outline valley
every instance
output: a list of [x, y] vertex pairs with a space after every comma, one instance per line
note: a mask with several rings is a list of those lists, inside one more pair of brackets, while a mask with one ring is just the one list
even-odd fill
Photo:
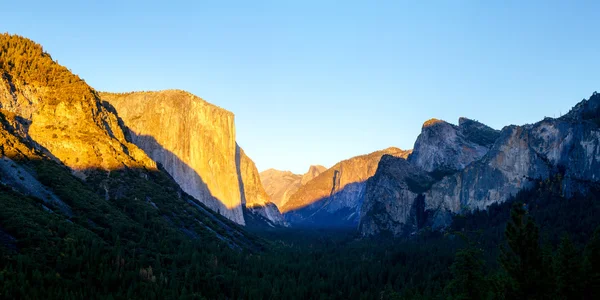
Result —
[[456, 125], [436, 118], [424, 122], [412, 149], [389, 148], [344, 159], [329, 168], [312, 164], [304, 175], [273, 169], [261, 171], [238, 143], [234, 113], [181, 90], [116, 93], [98, 91], [51, 57], [41, 45], [25, 37], [4, 33], [0, 39], [0, 299], [138, 299], [143, 298], [190, 299], [592, 299], [600, 293], [600, 157], [600, 95], [595, 92], [564, 115], [524, 125], [510, 125], [498, 130], [463, 116]]

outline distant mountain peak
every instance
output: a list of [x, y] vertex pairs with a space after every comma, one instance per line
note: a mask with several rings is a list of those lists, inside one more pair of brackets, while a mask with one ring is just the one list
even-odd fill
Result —
[[440, 119], [432, 118], [423, 123], [422, 127], [423, 129], [429, 127], [440, 124], [450, 124], [445, 121]]
[[303, 175], [301, 179], [301, 185], [304, 185], [317, 176], [325, 171], [327, 168], [323, 166], [319, 165], [311, 165], [309, 168], [308, 172]]
[[600, 95], [598, 92], [594, 92], [588, 99], [584, 99], [577, 104], [566, 114], [561, 119], [584, 120], [593, 120], [600, 124]]

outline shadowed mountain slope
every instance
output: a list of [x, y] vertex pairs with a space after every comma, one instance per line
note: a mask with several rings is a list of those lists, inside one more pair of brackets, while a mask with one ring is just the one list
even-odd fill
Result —
[[245, 224], [243, 205], [248, 204], [254, 209], [250, 210], [258, 213], [259, 207], [265, 207], [266, 211], [261, 213], [275, 224], [282, 224], [281, 216], [273, 207], [258, 178], [258, 173], [252, 160], [247, 157], [235, 141], [234, 115], [230, 112], [207, 102], [200, 98], [184, 91], [174, 90], [153, 92], [135, 92], [118, 94], [110, 93], [100, 93], [107, 106], [112, 106], [122, 119], [133, 142], [145, 151], [152, 159], [161, 164], [170, 175], [178, 182], [182, 189], [212, 209], [239, 224]]
[[[395, 168], [380, 165], [378, 173], [367, 183], [367, 191], [360, 224], [360, 232], [366, 236], [387, 232], [397, 235], [412, 233], [424, 227], [429, 227], [442, 230], [450, 225], [453, 214], [461, 214], [485, 209], [491, 205], [502, 203], [522, 190], [533, 187], [535, 181], [543, 180], [559, 175], [565, 195], [585, 194], [589, 186], [598, 182], [600, 178], [600, 132], [598, 128], [600, 112], [600, 96], [595, 92], [590, 98], [579, 103], [566, 115], [560, 118], [547, 118], [537, 123], [520, 126], [508, 126], [497, 132], [484, 125], [461, 120], [459, 127], [441, 121], [425, 127], [415, 144], [415, 151], [409, 158], [410, 166], [406, 163]], [[408, 180], [420, 172], [429, 172], [436, 182], [424, 182], [422, 189], [406, 193]], [[410, 215], [410, 210], [416, 215], [427, 216], [425, 221], [417, 223]], [[407, 172], [409, 176], [397, 176]], [[392, 160], [381, 163], [394, 163]]]
[[271, 169], [266, 170], [260, 173], [260, 178], [265, 190], [271, 197], [271, 201], [279, 207], [284, 206], [291, 196], [303, 185], [304, 185], [327, 169], [323, 166], [317, 165], [312, 165], [304, 175], [294, 174], [289, 171], [282, 171]]
[[297, 224], [320, 226], [336, 225], [353, 226], [358, 223], [359, 212], [364, 196], [365, 181], [375, 173], [379, 161], [384, 154], [406, 158], [411, 152], [392, 147], [386, 149], [348, 159], [338, 163], [317, 176], [301, 187], [291, 196], [289, 200], [281, 209], [287, 219], [292, 225]]

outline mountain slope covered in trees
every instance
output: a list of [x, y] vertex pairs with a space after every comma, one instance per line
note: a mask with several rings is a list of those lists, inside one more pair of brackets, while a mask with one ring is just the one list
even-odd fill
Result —
[[[580, 189], [566, 191], [564, 181], [570, 170], [558, 167], [552, 176], [531, 179], [529, 186], [503, 202], [489, 205], [486, 209], [463, 210], [452, 215], [443, 233], [424, 222], [414, 234], [397, 239], [385, 233], [373, 238], [363, 238], [353, 229], [244, 228], [216, 213], [183, 191], [174, 179], [127, 138], [116, 114], [102, 105], [96, 92], [83, 81], [52, 60], [40, 46], [25, 38], [0, 34], [0, 105], [0, 298], [13, 299], [323, 299], [595, 299], [600, 293], [600, 188], [595, 181], [581, 182]], [[577, 110], [587, 121], [597, 123], [597, 110]], [[250, 169], [251, 180], [258, 181], [257, 173]], [[434, 173], [423, 178], [435, 178]], [[487, 145], [490, 141], [477, 139]]]

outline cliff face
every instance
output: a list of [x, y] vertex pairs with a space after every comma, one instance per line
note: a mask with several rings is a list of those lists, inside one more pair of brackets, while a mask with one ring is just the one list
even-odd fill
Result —
[[103, 107], [96, 92], [77, 76], [64, 67], [56, 63], [38, 44], [20, 37], [3, 34], [0, 38], [0, 108], [15, 115], [23, 131], [35, 147], [71, 168], [79, 176], [85, 179], [86, 171], [94, 169], [112, 170], [126, 167], [156, 169], [155, 164], [142, 150], [127, 141], [114, 113]]
[[164, 168], [187, 193], [221, 214], [239, 224], [244, 224], [240, 191], [236, 166], [236, 151], [234, 115], [230, 112], [209, 103], [189, 93], [175, 90], [119, 94], [101, 93], [102, 99], [110, 106], [114, 107], [128, 129], [131, 141], [140, 147], [155, 161], [161, 164]]
[[[502, 202], [522, 189], [531, 187], [533, 180], [542, 180], [558, 173], [564, 173], [563, 185], [565, 193], [584, 192], [581, 188], [583, 182], [597, 182], [600, 178], [600, 132], [596, 123], [580, 119], [560, 118], [562, 119], [547, 119], [532, 125], [507, 127], [502, 131], [502, 135], [492, 150], [480, 161], [462, 171], [435, 184], [426, 194], [426, 208], [436, 213], [436, 218], [443, 218], [446, 213], [460, 213], [474, 209], [484, 209], [494, 203]], [[600, 97], [596, 97], [594, 100], [600, 102]]]
[[[100, 93], [106, 106], [117, 111], [128, 131], [131, 141], [142, 149], [165, 169], [186, 192], [220, 214], [239, 224], [245, 224], [243, 205], [249, 205], [251, 212], [261, 213], [269, 217], [272, 222], [279, 224], [281, 220], [277, 210], [270, 204], [270, 200], [260, 183], [258, 173], [254, 164], [236, 143], [235, 137], [234, 114], [209, 103], [187, 92], [175, 90], [155, 92], [138, 92], [123, 94]], [[257, 209], [261, 205], [265, 209]]]
[[358, 156], [341, 162], [317, 176], [299, 189], [281, 209], [287, 219], [292, 225], [343, 226], [354, 226], [358, 223], [360, 210], [365, 194], [366, 180], [375, 174], [379, 161], [384, 154], [406, 158], [411, 152], [395, 148], [389, 148], [366, 155]]
[[[102, 101], [100, 95], [79, 78], [64, 67], [57, 64], [38, 44], [20, 37], [3, 34], [0, 38], [0, 109], [13, 120], [13, 127], [35, 150], [56, 161], [64, 163], [76, 175], [84, 179], [97, 171], [112, 171], [129, 169], [158, 171], [155, 161], [160, 163], [181, 187], [185, 191], [211, 208], [239, 224], [244, 224], [240, 179], [243, 175], [242, 186], [251, 194], [243, 196], [253, 208], [265, 203], [265, 214], [277, 225], [282, 219], [273, 205], [267, 205], [268, 197], [262, 188], [253, 162], [243, 154], [241, 159], [236, 160], [236, 151], [234, 117], [232, 113], [208, 103], [186, 92], [177, 91], [119, 94], [102, 94], [106, 101]], [[109, 186], [109, 180], [100, 180], [108, 200], [114, 194], [113, 187]], [[245, 165], [240, 169], [249, 170], [242, 175], [238, 171], [240, 162]]]
[[[396, 236], [404, 232], [413, 232], [425, 221], [421, 209], [417, 209], [416, 202], [421, 201], [419, 205], [423, 206], [423, 199], [418, 199], [419, 194], [429, 186], [435, 180], [425, 172], [402, 158], [386, 155], [381, 158], [376, 174], [366, 182], [366, 194], [360, 214], [360, 230], [365, 235], [374, 235], [384, 232], [390, 232]], [[409, 199], [414, 201], [405, 201]]]
[[435, 172], [441, 175], [461, 170], [467, 165], [474, 161], [479, 159], [485, 155], [498, 136], [499, 132], [480, 123], [465, 118], [461, 118], [458, 126], [440, 120], [432, 119], [424, 123], [421, 133], [417, 139], [414, 146], [413, 153], [409, 156], [409, 161], [426, 172]]
[[[59, 65], [33, 41], [14, 35], [0, 34], [0, 181], [7, 211], [25, 215], [31, 227], [46, 228], [48, 213], [53, 213], [53, 222], [61, 220], [70, 224], [61, 235], [76, 236], [80, 230], [103, 233], [78, 235], [82, 238], [106, 236], [111, 238], [99, 242], [108, 247], [115, 242], [114, 236], [120, 236], [144, 248], [159, 244], [155, 241], [145, 244], [152, 237], [162, 240], [164, 236], [156, 232], [156, 228], [178, 238], [201, 239], [207, 243], [221, 241], [230, 248], [254, 247], [252, 243], [236, 225], [203, 206], [194, 202], [168, 174], [158, 168], [146, 154], [128, 139], [122, 123], [112, 108], [103, 105], [97, 93], [82, 80], [64, 67]], [[28, 204], [35, 197], [33, 210], [22, 211]]]
[[294, 193], [303, 185], [304, 185], [327, 169], [325, 167], [318, 165], [313, 165], [309, 167], [308, 172], [303, 175], [295, 174], [289, 171], [281, 171], [273, 169], [266, 170], [260, 173], [260, 178], [265, 190], [270, 197], [272, 202], [279, 207], [283, 207]]
[[[416, 176], [425, 171], [432, 172], [431, 161], [438, 162], [445, 160], [430, 156], [430, 161], [409, 158], [410, 164], [396, 164], [396, 169], [392, 166], [380, 166], [381, 174], [377, 173], [369, 184], [364, 209], [364, 216], [361, 220], [360, 230], [363, 235], [373, 235], [385, 230], [397, 235], [410, 233], [424, 226], [430, 226], [435, 229], [442, 229], [449, 225], [452, 214], [462, 213], [476, 209], [485, 209], [491, 204], [505, 201], [520, 190], [530, 187], [534, 180], [543, 180], [555, 174], [562, 174], [564, 193], [585, 192], [585, 182], [597, 182], [600, 177], [600, 132], [598, 128], [600, 113], [600, 95], [594, 94], [591, 98], [578, 104], [569, 114], [557, 119], [548, 118], [535, 124], [530, 125], [505, 127], [498, 135], [490, 149], [482, 157], [470, 156], [474, 160], [463, 168], [461, 164], [454, 164], [459, 170], [441, 178], [433, 178], [434, 182], [422, 180], [419, 188], [409, 193], [404, 192], [411, 176]], [[421, 216], [420, 222], [413, 218], [405, 218], [408, 209]], [[461, 161], [460, 157], [470, 157], [466, 154], [458, 152], [456, 163]], [[473, 153], [469, 147], [453, 147], [468, 152]], [[433, 152], [439, 144], [425, 146]], [[443, 145], [439, 153], [447, 153], [442, 149], [454, 148]], [[490, 138], [490, 131], [480, 126], [487, 134], [483, 135]], [[394, 207], [403, 207], [402, 213], [397, 211]], [[407, 177], [402, 174], [414, 174]]]
[[300, 180], [300, 185], [305, 185], [310, 181], [328, 169], [323, 166], [317, 165], [311, 165], [308, 171], [303, 175], [302, 176]]
[[[254, 163], [245, 153], [241, 147], [237, 146], [236, 155], [236, 164], [238, 168], [239, 187], [242, 193], [242, 203], [245, 213], [245, 220], [249, 217], [257, 218], [262, 220], [271, 226], [285, 226], [286, 224], [276, 205], [272, 203], [261, 183], [259, 173]], [[255, 215], [250, 217], [249, 213]]]

